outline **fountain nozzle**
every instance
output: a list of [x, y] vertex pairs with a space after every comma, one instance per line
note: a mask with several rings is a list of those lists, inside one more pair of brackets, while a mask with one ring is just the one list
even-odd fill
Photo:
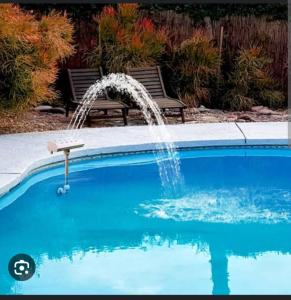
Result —
[[81, 140], [73, 139], [65, 139], [63, 140], [53, 141], [49, 141], [47, 145], [47, 147], [50, 153], [52, 154], [55, 152], [66, 151], [66, 150], [70, 151], [72, 149], [79, 148], [84, 146], [84, 144]]
[[62, 151], [64, 152], [65, 160], [65, 181], [63, 186], [58, 188], [57, 191], [58, 194], [64, 194], [70, 189], [70, 185], [68, 184], [69, 166], [69, 158], [70, 150], [72, 149], [79, 148], [84, 146], [84, 144], [82, 141], [73, 139], [67, 139], [69, 140], [49, 141], [47, 147], [50, 153], [53, 154], [54, 152], [58, 152]]

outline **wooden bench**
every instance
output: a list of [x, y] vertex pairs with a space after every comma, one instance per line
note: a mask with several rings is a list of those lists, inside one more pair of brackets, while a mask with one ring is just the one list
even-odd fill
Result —
[[[89, 87], [97, 81], [101, 79], [103, 75], [102, 68], [98, 69], [68, 69], [68, 72], [71, 90], [72, 98], [67, 102], [66, 111], [66, 116], [68, 116], [70, 108], [72, 107], [75, 109], [82, 104], [83, 97]], [[90, 127], [92, 118], [104, 119], [119, 118], [123, 118], [124, 125], [127, 125], [127, 112], [128, 106], [120, 101], [115, 101], [109, 98], [106, 91], [101, 95], [100, 94], [94, 102], [87, 117], [87, 121]], [[107, 114], [111, 110], [120, 110], [122, 114]], [[101, 110], [105, 114], [99, 115], [93, 114]]]
[[182, 119], [183, 124], [185, 122], [184, 109], [188, 107], [180, 100], [171, 98], [167, 96], [164, 85], [159, 65], [154, 67], [132, 68], [127, 70], [129, 75], [144, 85], [147, 90], [162, 112], [166, 114], [166, 110], [178, 110]]

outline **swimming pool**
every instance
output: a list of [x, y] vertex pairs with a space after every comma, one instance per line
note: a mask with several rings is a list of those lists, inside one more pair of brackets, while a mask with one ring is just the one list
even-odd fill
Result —
[[[179, 151], [184, 185], [178, 194], [169, 195], [162, 189], [157, 165], [152, 153], [139, 153], [127, 155], [113, 155], [77, 161], [71, 165], [70, 185], [71, 189], [66, 195], [58, 196], [55, 191], [63, 182], [63, 166], [50, 167], [33, 174], [0, 199], [0, 266], [0, 294], [274, 294], [291, 294], [291, 183], [289, 173], [291, 169], [291, 150], [275, 148], [239, 148], [191, 149]], [[36, 273], [29, 281], [17, 282], [9, 274], [6, 267], [11, 257], [19, 252], [31, 255], [36, 263]]]

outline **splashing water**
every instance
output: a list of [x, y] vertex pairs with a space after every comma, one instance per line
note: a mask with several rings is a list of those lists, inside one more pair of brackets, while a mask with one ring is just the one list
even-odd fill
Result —
[[152, 218], [173, 220], [179, 222], [186, 222], [195, 221], [213, 223], [227, 223], [231, 224], [240, 223], [255, 223], [274, 224], [282, 222], [290, 223], [291, 219], [291, 194], [287, 194], [276, 191], [276, 197], [270, 190], [270, 196], [266, 196], [266, 194], [258, 191], [253, 201], [248, 198], [248, 190], [240, 189], [236, 189], [232, 191], [227, 190], [207, 191], [203, 191], [187, 194], [180, 198], [174, 199], [161, 199], [154, 201], [150, 201], [140, 204], [135, 213], [148, 218]]
[[[115, 88], [118, 92], [129, 94], [139, 107], [143, 114], [149, 127], [150, 133], [154, 137], [156, 144], [156, 151], [155, 153], [162, 185], [164, 189], [165, 194], [170, 195], [176, 194], [181, 188], [183, 180], [180, 171], [180, 164], [178, 154], [163, 120], [158, 106], [152, 99], [150, 95], [142, 84], [130, 76], [125, 74], [120, 73], [114, 74], [113, 73], [100, 79], [88, 89], [83, 97], [82, 104], [76, 109], [68, 126], [68, 129], [78, 129], [82, 127], [91, 108], [98, 97], [100, 95], [108, 88]], [[157, 125], [153, 122], [155, 118]]]

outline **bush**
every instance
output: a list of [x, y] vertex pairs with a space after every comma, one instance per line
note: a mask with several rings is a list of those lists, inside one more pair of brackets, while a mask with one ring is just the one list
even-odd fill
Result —
[[258, 47], [251, 47], [253, 48], [241, 50], [235, 60], [233, 72], [231, 73], [227, 88], [230, 90], [225, 95], [223, 101], [224, 106], [233, 110], [247, 110], [256, 104], [262, 104], [274, 108], [281, 107], [285, 100], [284, 96], [280, 91], [276, 90], [276, 84], [268, 72], [267, 68], [273, 61], [263, 54], [262, 48]]
[[204, 102], [209, 102], [211, 94], [210, 88], [211, 84], [215, 86], [212, 80], [217, 78], [219, 74], [219, 53], [217, 48], [212, 43], [209, 37], [201, 30], [197, 30], [190, 39], [185, 40], [180, 47], [174, 50], [174, 55], [172, 68], [176, 77], [178, 92], [187, 103], [190, 106], [197, 106]]
[[163, 28], [157, 29], [149, 18], [143, 18], [138, 16], [138, 4], [118, 4], [117, 9], [110, 6], [105, 6], [100, 14], [93, 19], [99, 24], [99, 45], [89, 57], [89, 63], [93, 66], [100, 65], [101, 61], [105, 68], [110, 72], [116, 72], [125, 71], [129, 67], [137, 67], [155, 64], [164, 51], [167, 36], [166, 32]]
[[2, 108], [20, 110], [36, 105], [44, 101], [51, 101], [57, 97], [57, 94], [53, 87], [58, 71], [57, 65], [59, 61], [65, 58], [73, 53], [72, 38], [73, 28], [66, 16], [62, 16], [54, 11], [38, 20], [31, 13], [22, 11], [17, 5], [7, 4], [0, 4], [0, 104]]

